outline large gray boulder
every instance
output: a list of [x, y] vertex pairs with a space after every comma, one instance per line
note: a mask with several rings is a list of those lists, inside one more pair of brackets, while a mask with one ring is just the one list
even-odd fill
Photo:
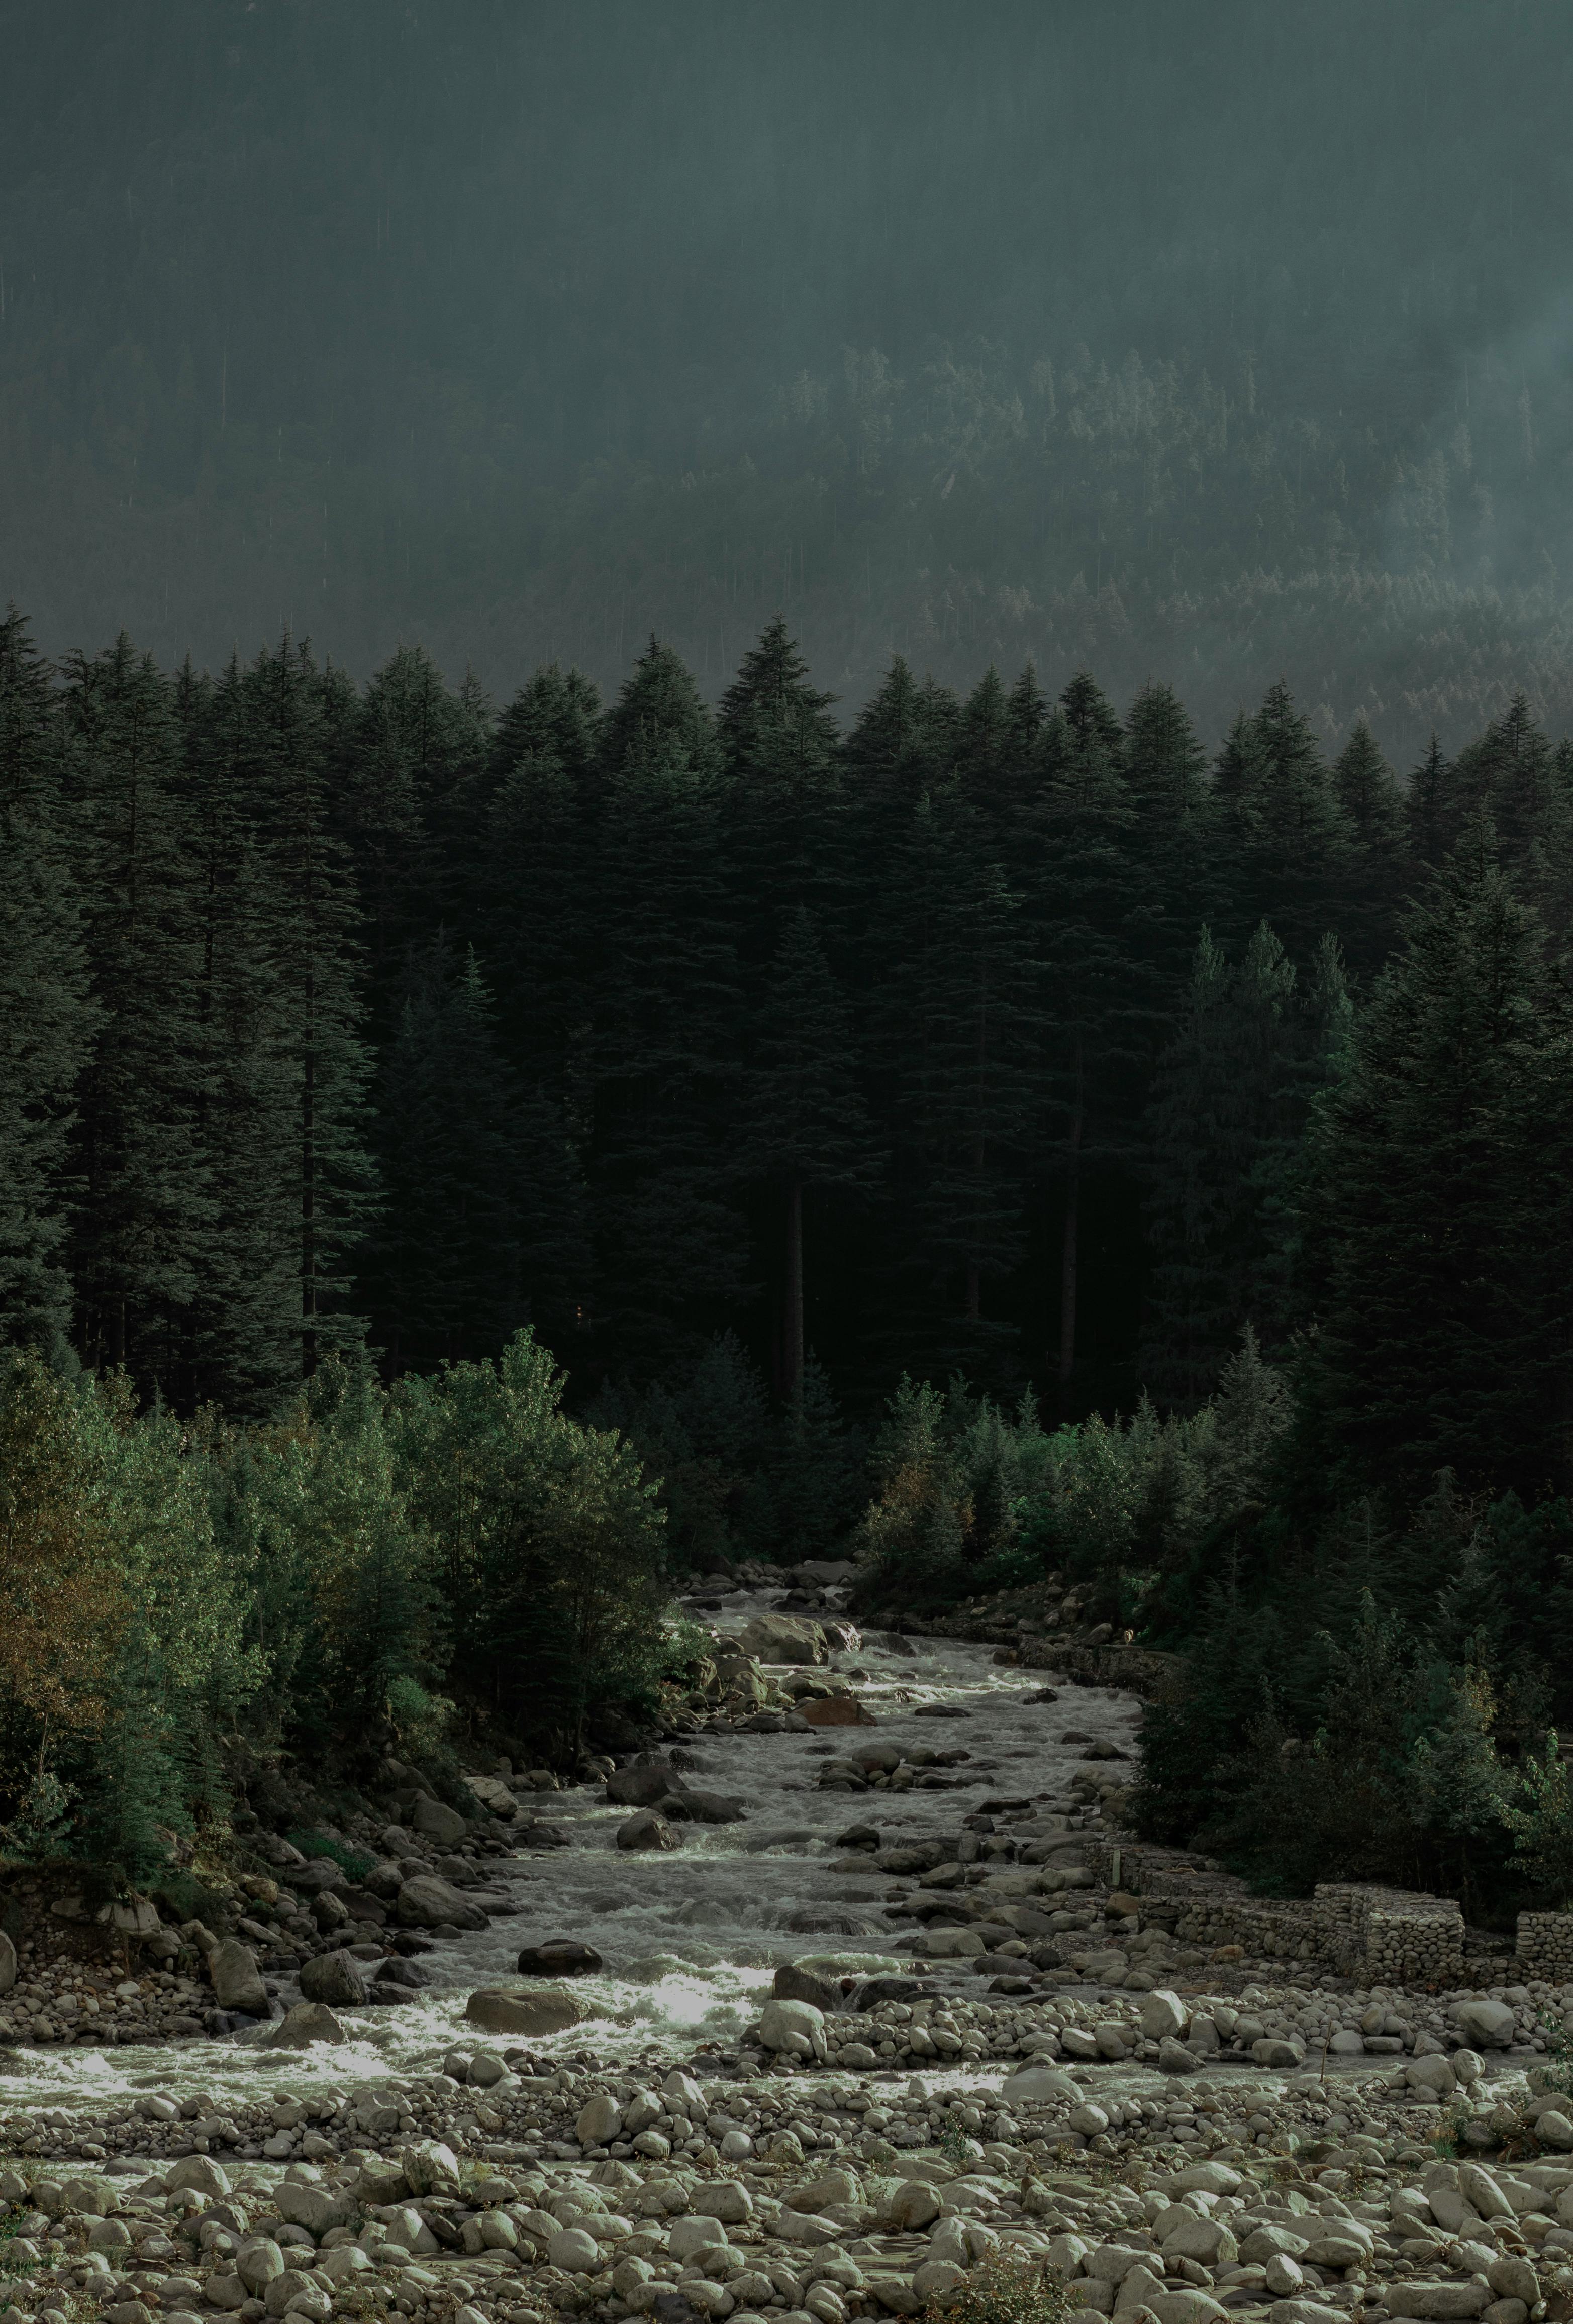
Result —
[[644, 1809], [618, 1827], [615, 1836], [615, 1844], [619, 1849], [631, 1852], [643, 1852], [675, 1849], [680, 1845], [680, 1836], [672, 1825], [652, 1809]]
[[301, 1993], [306, 2000], [338, 2006], [363, 2006], [368, 2000], [367, 1986], [359, 1962], [346, 1950], [338, 1950], [306, 1960], [299, 1973]]
[[221, 2008], [261, 2017], [269, 2015], [269, 1998], [253, 1951], [236, 1939], [228, 1939], [220, 1943], [209, 1957], [208, 1966], [216, 2000]]
[[817, 1621], [777, 1613], [757, 1615], [743, 1630], [737, 1642], [745, 1654], [764, 1664], [818, 1665], [828, 1660], [828, 1649], [825, 1632]]
[[455, 1847], [464, 1837], [468, 1828], [466, 1819], [456, 1811], [437, 1800], [423, 1796], [415, 1801], [411, 1818], [413, 1828], [446, 1847]]
[[303, 2002], [293, 2006], [266, 2037], [267, 2047], [282, 2049], [303, 2049], [317, 2042], [343, 2044], [348, 2038], [342, 2024], [325, 2004]]
[[421, 1874], [406, 1880], [398, 1895], [393, 1909], [400, 1923], [407, 1927], [433, 1928], [448, 1923], [463, 1929], [480, 1930], [488, 1925], [486, 1912], [435, 1874]]
[[1513, 2008], [1504, 2003], [1482, 1997], [1458, 2003], [1453, 2006], [1452, 2015], [1462, 2034], [1470, 2043], [1480, 2049], [1504, 2049], [1511, 2045], [1515, 2037], [1515, 2024]]
[[561, 1987], [538, 1987], [532, 1988], [489, 1987], [474, 1990], [466, 2006], [466, 2019], [490, 2032], [539, 2038], [561, 2032], [578, 2024], [591, 2014], [590, 2004]]
[[771, 1998], [761, 2012], [760, 2038], [764, 2047], [773, 2052], [811, 2056], [822, 2061], [828, 2057], [823, 2011], [806, 2001]]
[[681, 1773], [664, 1760], [641, 1762], [613, 1773], [606, 1778], [606, 1797], [613, 1803], [635, 1807], [648, 1807], [669, 1796], [681, 1795], [686, 1788]]

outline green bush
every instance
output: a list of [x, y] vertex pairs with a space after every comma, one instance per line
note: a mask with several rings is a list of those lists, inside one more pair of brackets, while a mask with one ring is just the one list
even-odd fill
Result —
[[291, 1844], [308, 1858], [326, 1858], [338, 1864], [350, 1880], [359, 1884], [374, 1868], [376, 1858], [347, 1843], [315, 1831], [296, 1830], [286, 1835]]

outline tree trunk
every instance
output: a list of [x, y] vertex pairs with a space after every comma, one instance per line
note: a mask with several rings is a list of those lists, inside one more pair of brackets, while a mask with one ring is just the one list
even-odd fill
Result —
[[1062, 1388], [1069, 1383], [1074, 1370], [1076, 1350], [1078, 1243], [1079, 1169], [1084, 1125], [1083, 1086], [1080, 1053], [1078, 1049], [1076, 1067], [1076, 1093], [1069, 1133], [1061, 1263], [1061, 1301], [1059, 1379]]
[[783, 1388], [787, 1403], [793, 1403], [800, 1393], [804, 1364], [804, 1329], [802, 1244], [802, 1182], [793, 1179], [787, 1191], [787, 1229]]

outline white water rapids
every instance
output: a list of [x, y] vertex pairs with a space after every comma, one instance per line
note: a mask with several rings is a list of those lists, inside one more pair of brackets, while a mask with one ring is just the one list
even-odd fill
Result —
[[[785, 1960], [837, 1957], [847, 1969], [909, 1967], [888, 1949], [915, 1924], [883, 1920], [886, 1876], [830, 1872], [836, 1836], [856, 1821], [874, 1821], [891, 1840], [948, 1832], [987, 1795], [1066, 1800], [1084, 1746], [1058, 1740], [1066, 1729], [1131, 1746], [1139, 1709], [1133, 1698], [1101, 1690], [1066, 1688], [1056, 1703], [1026, 1702], [1054, 1674], [994, 1665], [987, 1646], [915, 1638], [916, 1658], [888, 1651], [874, 1637], [831, 1665], [869, 1674], [858, 1691], [878, 1722], [872, 1729], [696, 1736], [680, 1747], [690, 1782], [741, 1802], [745, 1820], [726, 1826], [684, 1825], [680, 1849], [638, 1855], [617, 1850], [614, 1834], [631, 1811], [604, 1803], [598, 1785], [543, 1797], [539, 1806], [570, 1832], [571, 1847], [487, 1862], [488, 1884], [506, 1887], [518, 1910], [422, 1957], [440, 1982], [400, 2006], [344, 2015], [349, 2044], [282, 2053], [260, 2047], [265, 2029], [231, 2039], [19, 2051], [0, 2088], [7, 2107], [73, 2105], [146, 2089], [201, 2089], [217, 2102], [254, 2090], [260, 2066], [295, 2081], [355, 2082], [432, 2068], [449, 2048], [485, 2042], [463, 2016], [473, 1988], [512, 1979], [520, 1946], [562, 1935], [585, 1941], [605, 1956], [606, 1970], [576, 1985], [604, 2013], [532, 2050], [592, 2052], [610, 2066], [659, 2044], [674, 2049], [736, 2041]], [[824, 1758], [865, 1738], [972, 1754], [946, 1775], [984, 1778], [959, 1790], [858, 1794], [815, 1788]], [[767, 1600], [729, 1598], [715, 1626], [736, 1633]], [[967, 1963], [925, 1963], [924, 1969], [967, 1991]], [[923, 1705], [949, 1705], [966, 1718], [916, 1717]], [[818, 1930], [789, 1925], [805, 1913], [821, 1920]]]

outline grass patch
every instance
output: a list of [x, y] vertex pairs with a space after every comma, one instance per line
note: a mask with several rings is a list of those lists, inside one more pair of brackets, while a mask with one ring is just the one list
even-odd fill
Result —
[[314, 1831], [294, 1830], [286, 1834], [289, 1842], [308, 1858], [326, 1858], [337, 1863], [353, 1883], [361, 1883], [374, 1868], [376, 1858], [346, 1842], [329, 1838]]

